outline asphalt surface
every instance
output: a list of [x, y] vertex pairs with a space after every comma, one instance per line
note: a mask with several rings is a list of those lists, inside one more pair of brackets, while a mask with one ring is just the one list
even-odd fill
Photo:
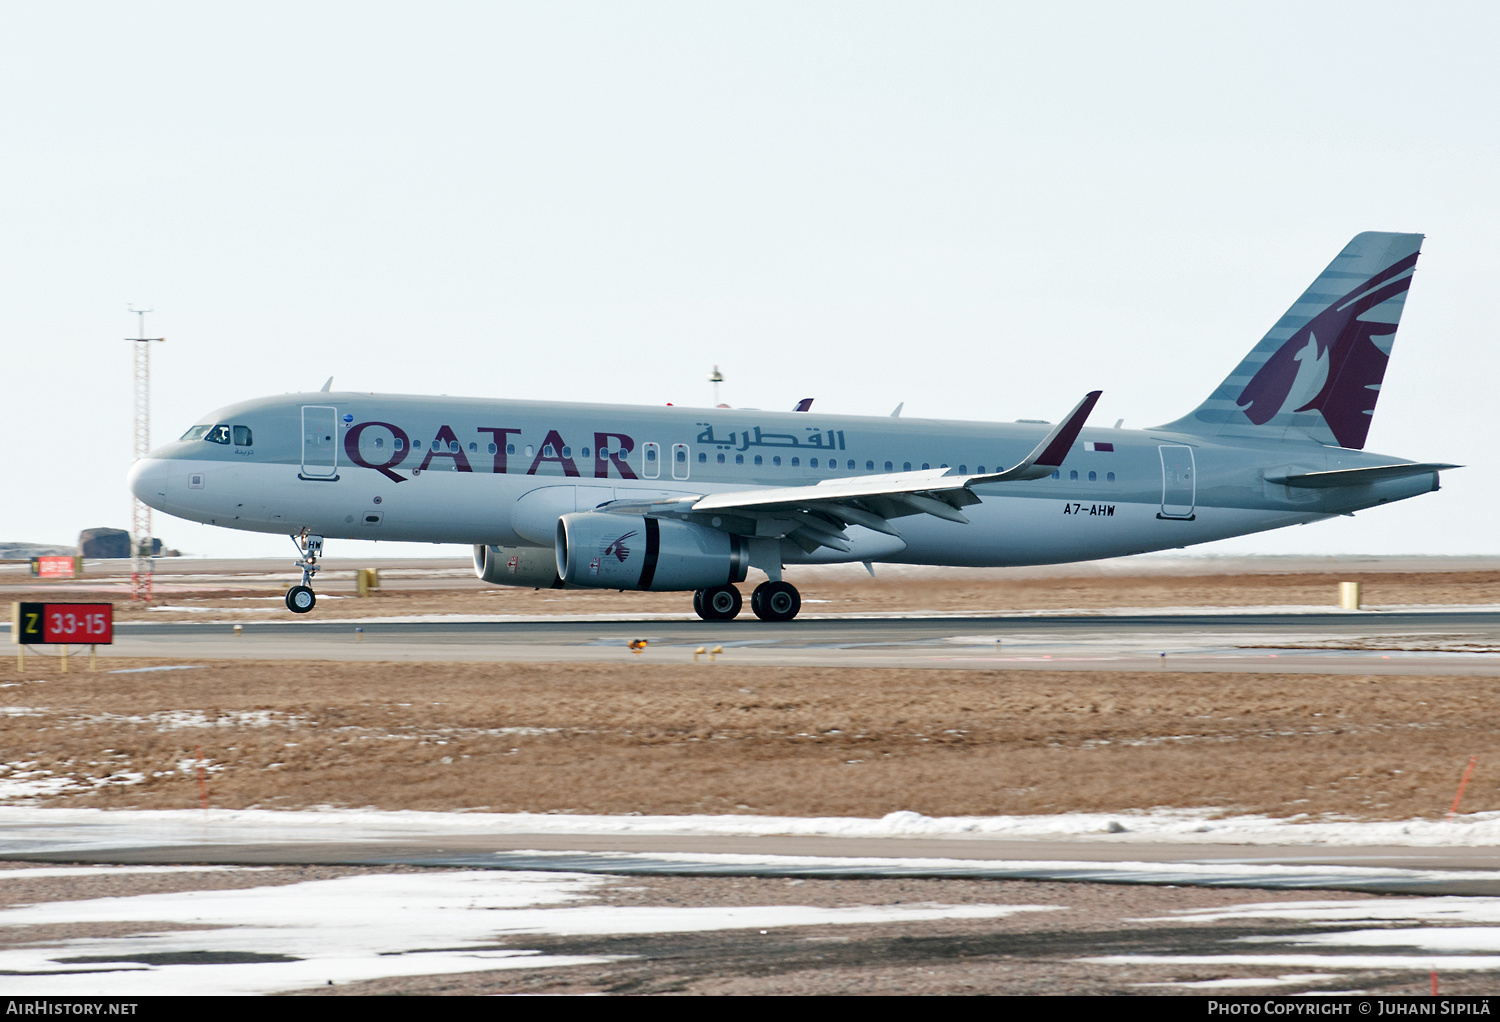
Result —
[[[692, 662], [713, 656], [716, 662], [769, 666], [1004, 669], [1490, 675], [1499, 669], [1500, 613], [1488, 609], [1373, 612], [1044, 615], [806, 618], [774, 625], [748, 618], [718, 624], [691, 619], [501, 619], [428, 617], [404, 620], [367, 619], [251, 622], [129, 622], [116, 625], [114, 646], [100, 648], [103, 656], [296, 660], [502, 662]], [[628, 648], [633, 640], [646, 640], [642, 650]]]

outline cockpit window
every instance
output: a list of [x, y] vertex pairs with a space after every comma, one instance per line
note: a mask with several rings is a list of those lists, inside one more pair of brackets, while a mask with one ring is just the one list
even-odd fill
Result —
[[241, 446], [248, 447], [253, 445], [252, 431], [249, 427], [241, 425], [235, 425], [233, 428], [233, 441], [236, 446]]
[[203, 439], [208, 432], [213, 426], [206, 424], [193, 426], [179, 438], [182, 441], [194, 441]]
[[219, 424], [210, 428], [208, 432], [203, 438], [207, 441], [226, 445], [231, 443], [231, 427], [226, 424]]

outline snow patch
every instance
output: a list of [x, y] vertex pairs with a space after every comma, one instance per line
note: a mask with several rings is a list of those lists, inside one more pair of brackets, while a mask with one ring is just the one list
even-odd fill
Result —
[[[993, 919], [1021, 912], [1054, 910], [1053, 906], [924, 904], [827, 908], [804, 906], [695, 907], [579, 904], [611, 880], [585, 874], [466, 871], [437, 873], [361, 875], [287, 885], [223, 891], [194, 891], [39, 904], [0, 911], [0, 927], [96, 924], [189, 924], [194, 930], [145, 931], [121, 937], [70, 939], [42, 948], [0, 948], [0, 966], [10, 996], [266, 993], [383, 977], [605, 963], [612, 958], [548, 956], [512, 944], [524, 936], [653, 934], [953, 919]], [[241, 964], [152, 965], [146, 955], [191, 954], [264, 956]], [[85, 963], [101, 971], [84, 972]]]

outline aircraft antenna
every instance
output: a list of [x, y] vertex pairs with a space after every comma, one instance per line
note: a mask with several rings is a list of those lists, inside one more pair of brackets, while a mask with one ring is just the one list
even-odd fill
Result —
[[[127, 305], [128, 310], [138, 317], [137, 336], [125, 339], [133, 343], [134, 461], [147, 456], [150, 451], [150, 342], [163, 342], [165, 337], [145, 337], [144, 316], [154, 309], [139, 310]], [[154, 565], [152, 554], [152, 513], [150, 507], [133, 496], [132, 501], [131, 539], [132, 556], [131, 601], [151, 602]]]
[[720, 407], [719, 394], [719, 385], [724, 381], [724, 377], [719, 368], [718, 365], [714, 365], [709, 380], [713, 385], [713, 403], [714, 407]]

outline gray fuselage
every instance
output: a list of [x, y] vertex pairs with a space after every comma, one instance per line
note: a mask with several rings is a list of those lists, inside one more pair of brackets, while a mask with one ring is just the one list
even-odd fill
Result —
[[[948, 467], [961, 474], [998, 471], [1021, 460], [1048, 431], [1046, 423], [988, 423], [712, 408], [652, 407], [334, 392], [288, 395], [233, 404], [199, 419], [208, 436], [165, 443], [132, 468], [131, 489], [152, 508], [189, 520], [242, 530], [348, 539], [551, 547], [558, 516], [616, 500], [811, 485], [833, 478]], [[1059, 471], [1046, 479], [975, 485], [981, 503], [965, 509], [969, 525], [918, 514], [899, 520], [899, 538], [854, 528], [852, 550], [782, 548], [785, 563], [872, 561], [941, 565], [1000, 566], [1066, 562], [1181, 547], [1344, 514], [1437, 489], [1437, 471], [1353, 485], [1303, 488], [1267, 481], [1293, 474], [1386, 465], [1401, 459], [1309, 442], [1211, 438], [1170, 431], [1084, 428]]]

